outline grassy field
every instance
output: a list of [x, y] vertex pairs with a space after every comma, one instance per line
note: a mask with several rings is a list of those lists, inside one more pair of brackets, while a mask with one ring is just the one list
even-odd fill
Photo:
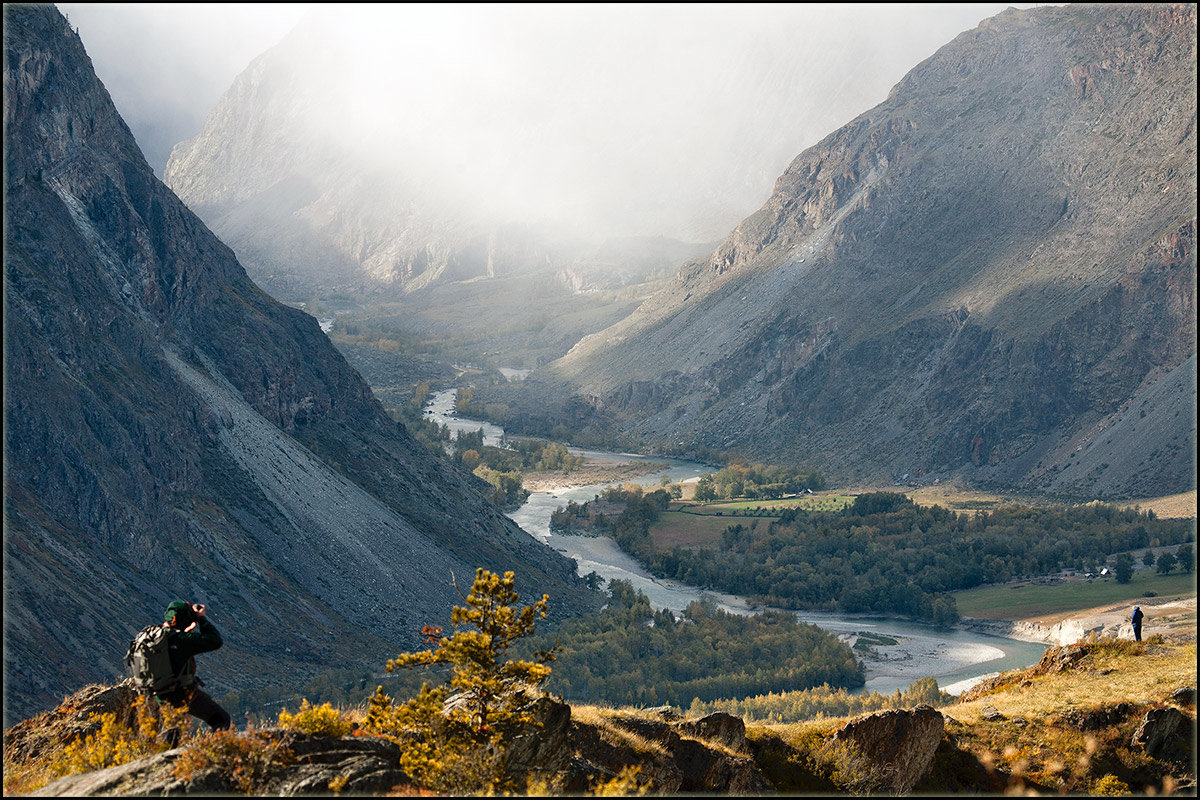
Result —
[[708, 515], [700, 515], [675, 511], [668, 511], [660, 514], [659, 519], [649, 531], [655, 548], [668, 550], [676, 546], [688, 548], [707, 548], [717, 546], [725, 529], [739, 521], [746, 524], [744, 520]]
[[795, 508], [810, 511], [838, 511], [853, 502], [854, 496], [843, 493], [817, 493], [797, 497], [769, 500], [738, 500], [686, 505], [686, 513], [698, 515], [720, 515], [745, 514], [761, 510], [778, 512]]
[[707, 548], [717, 546], [725, 529], [734, 524], [753, 525], [760, 518], [770, 518], [787, 509], [796, 508], [807, 510], [839, 510], [853, 501], [853, 496], [842, 494], [816, 494], [777, 500], [753, 500], [700, 504], [686, 503], [673, 505], [672, 510], [662, 513], [649, 532], [656, 548], [667, 549], [677, 546], [689, 548]]
[[1114, 579], [1046, 585], [1018, 584], [990, 585], [953, 593], [960, 614], [965, 617], [979, 617], [991, 619], [1020, 620], [1052, 616], [1073, 611], [1080, 611], [1123, 602], [1133, 603], [1143, 598], [1145, 592], [1152, 591], [1160, 598], [1196, 593], [1196, 574], [1174, 574], [1163, 576], [1148, 570], [1135, 572], [1130, 584], [1119, 584]]
[[[1013, 503], [1032, 505], [1044, 505], [1050, 501], [1045, 498], [1021, 494], [1003, 494], [962, 488], [952, 485], [938, 485], [918, 488], [905, 487], [887, 488], [886, 491], [902, 491], [921, 506], [939, 505], [957, 511], [986, 510], [1002, 504]], [[1137, 508], [1143, 511], [1153, 511], [1159, 518], [1196, 518], [1197, 491], [1193, 491], [1167, 496], [1127, 501], [1114, 501], [1113, 504], [1123, 508]]]

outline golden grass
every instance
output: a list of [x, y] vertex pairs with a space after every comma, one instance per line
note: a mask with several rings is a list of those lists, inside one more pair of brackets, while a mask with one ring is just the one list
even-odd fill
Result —
[[1180, 687], [1197, 685], [1196, 642], [1186, 644], [1144, 643], [1144, 652], [1139, 655], [1128, 655], [1102, 648], [1091, 656], [1094, 666], [1089, 669], [1033, 677], [1030, 686], [1015, 685], [979, 699], [941, 708], [943, 714], [965, 724], [976, 724], [981, 720], [983, 707], [991, 706], [1007, 717], [1023, 717], [1030, 720], [1076, 708], [1086, 708], [1125, 702], [1137, 704], [1158, 703]]
[[646, 753], [665, 758], [669, 756], [666, 750], [660, 743], [654, 742], [624, 728], [613, 722], [614, 717], [635, 717], [639, 716], [626, 710], [619, 711], [592, 705], [583, 706], [573, 705], [571, 711], [572, 720], [596, 728], [602, 740], [616, 747], [626, 747], [638, 753]]
[[[1146, 707], [1161, 703], [1177, 688], [1196, 685], [1196, 642], [1170, 643], [1156, 637], [1141, 644], [1123, 640], [1100, 640], [1083, 666], [1065, 673], [1032, 675], [1028, 670], [1013, 671], [1011, 685], [976, 700], [938, 708], [945, 717], [946, 737], [942, 744], [959, 755], [948, 752], [930, 786], [966, 785], [981, 789], [988, 780], [995, 781], [992, 790], [1006, 794], [1101, 793], [1115, 789], [1167, 794], [1174, 790], [1177, 780], [1128, 742]], [[759, 723], [748, 726], [747, 735], [762, 747], [776, 737], [792, 750], [772, 753], [775, 776], [788, 781], [805, 769], [838, 780], [825, 745], [830, 735], [853, 717], [841, 717], [787, 724]], [[1124, 701], [1136, 708], [1124, 721], [1087, 733], [1063, 717], [1071, 712], [1109, 709]], [[818, 782], [798, 783], [798, 790], [828, 793]], [[983, 707], [993, 706], [1005, 719], [984, 720]]]
[[1197, 490], [1192, 490], [1184, 493], [1160, 497], [1137, 500], [1122, 504], [1122, 507], [1131, 508], [1139, 508], [1143, 511], [1153, 511], [1159, 518], [1195, 518], [1197, 514]]

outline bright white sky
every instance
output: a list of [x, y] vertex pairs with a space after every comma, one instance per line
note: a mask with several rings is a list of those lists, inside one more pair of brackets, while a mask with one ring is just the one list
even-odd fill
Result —
[[[307, 13], [321, 18], [315, 30], [341, 36], [348, 45], [347, 75], [328, 75], [354, 116], [375, 115], [377, 129], [403, 124], [404, 145], [424, 136], [429, 163], [471, 161], [467, 173], [489, 183], [491, 193], [519, 198], [533, 210], [570, 208], [608, 225], [607, 234], [664, 234], [697, 240], [718, 237], [765, 200], [774, 181], [795, 155], [880, 101], [907, 71], [965, 30], [1006, 8], [1008, 4], [468, 5], [430, 4], [59, 4], [84, 41], [96, 69], [158, 175], [175, 143], [195, 136], [217, 100], [252, 59], [278, 43]], [[646, 219], [652, 230], [635, 230], [637, 219]]]

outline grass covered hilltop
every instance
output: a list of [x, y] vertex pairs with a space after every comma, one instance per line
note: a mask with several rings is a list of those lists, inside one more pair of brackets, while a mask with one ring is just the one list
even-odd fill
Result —
[[[510, 645], [533, 632], [547, 598], [520, 607], [511, 572], [502, 577], [480, 570], [464, 606], [454, 609], [454, 634], [429, 629], [430, 650], [402, 654], [387, 664], [389, 671], [415, 665], [441, 665], [443, 681], [406, 699], [391, 698], [381, 688], [364, 704], [342, 708], [304, 703], [265, 726], [214, 734], [198, 733], [176, 713], [147, 706], [125, 686], [86, 686], [55, 709], [25, 721], [4, 732], [5, 794], [78, 795], [209, 794], [563, 794], [988, 793], [1195, 794], [1196, 631], [1152, 636], [1143, 643], [1100, 637], [1050, 649], [1035, 667], [1002, 674], [956, 699], [933, 691], [919, 703], [851, 717], [823, 716], [800, 723], [747, 723], [730, 713], [684, 714], [672, 706], [621, 708], [567, 703], [539, 689], [554, 667], [545, 650], [523, 660], [510, 658]], [[178, 746], [169, 745], [167, 730], [183, 729]]]

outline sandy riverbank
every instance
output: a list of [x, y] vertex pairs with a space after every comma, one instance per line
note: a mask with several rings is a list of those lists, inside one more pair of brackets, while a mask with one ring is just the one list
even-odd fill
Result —
[[586, 457], [583, 463], [568, 473], [560, 471], [533, 471], [524, 473], [522, 487], [529, 491], [540, 492], [557, 492], [569, 489], [598, 484], [617, 483], [664, 472], [670, 465], [665, 462], [614, 462]]

